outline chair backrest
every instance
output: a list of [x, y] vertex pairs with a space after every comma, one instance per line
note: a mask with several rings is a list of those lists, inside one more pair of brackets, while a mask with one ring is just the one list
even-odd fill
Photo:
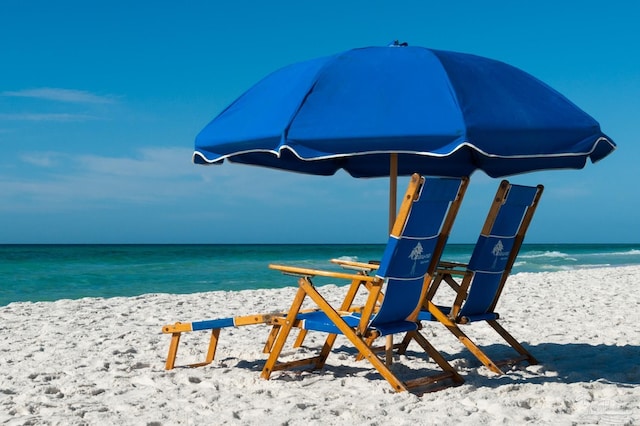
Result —
[[429, 282], [427, 275], [432, 276], [438, 263], [468, 184], [468, 178], [424, 178], [414, 173], [397, 217], [376, 275], [386, 281], [383, 300], [377, 312], [370, 321], [370, 326], [416, 319]]
[[472, 317], [492, 313], [499, 298], [519, 251], [543, 190], [542, 184], [535, 187], [530, 186], [514, 185], [504, 179], [499, 187], [485, 223], [471, 256], [467, 269], [473, 272], [473, 277], [468, 290], [468, 296], [459, 313], [460, 317]]

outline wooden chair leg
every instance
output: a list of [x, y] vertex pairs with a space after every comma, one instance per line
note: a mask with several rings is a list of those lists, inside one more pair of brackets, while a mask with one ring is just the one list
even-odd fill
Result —
[[[216, 350], [219, 339], [220, 329], [212, 329], [207, 353], [205, 361], [203, 362], [185, 365], [189, 367], [197, 367], [206, 365], [211, 363], [215, 357]], [[166, 371], [174, 368], [181, 336], [181, 332], [174, 332], [172, 335], [169, 349], [165, 366]]]
[[411, 334], [407, 332], [404, 337], [400, 344], [398, 346], [397, 353], [401, 355], [405, 354], [408, 346], [412, 339]]
[[495, 373], [503, 375], [505, 373], [469, 338], [466, 335], [458, 326], [458, 325], [434, 305], [429, 301], [429, 310], [431, 314], [451, 332], [465, 345], [470, 352], [488, 368]]
[[[286, 341], [295, 321], [295, 319], [299, 311], [306, 296], [304, 289], [300, 288], [297, 292], [293, 302], [284, 322], [284, 324], [280, 325], [280, 329], [269, 356], [263, 368], [261, 375], [262, 379], [269, 379], [271, 374], [274, 370], [278, 359]], [[301, 278], [301, 282], [305, 279]]]
[[301, 329], [293, 345], [294, 348], [298, 348], [301, 347], [307, 334], [307, 330], [303, 329]]
[[[365, 339], [367, 346], [372, 347], [373, 344], [376, 338], [377, 337], [373, 336]], [[356, 361], [360, 361], [364, 359], [364, 354], [360, 352], [356, 357]]]
[[263, 349], [263, 353], [270, 353], [280, 330], [280, 325], [275, 324], [272, 328], [265, 343], [265, 345]]
[[217, 346], [217, 344], [219, 340], [220, 329], [212, 329], [211, 335], [210, 342], [205, 363], [206, 364], [210, 364], [213, 360], [214, 359]]
[[394, 346], [393, 341], [393, 335], [387, 335], [385, 339], [385, 363], [387, 366], [391, 366], [393, 362], [393, 350]]
[[490, 326], [495, 329], [498, 334], [519, 353], [525, 357], [525, 358], [531, 365], [538, 364], [538, 361], [510, 334], [495, 320], [487, 320]]
[[170, 370], [174, 368], [179, 344], [180, 340], [181, 333], [172, 333], [170, 345], [167, 357], [165, 368], [166, 370]]
[[428, 341], [424, 336], [417, 331], [413, 331], [415, 332], [406, 333], [411, 335], [410, 339], [411, 338], [415, 340], [425, 351], [440, 367], [444, 371], [450, 374], [451, 379], [456, 383], [463, 383], [464, 380], [455, 369], [454, 367], [449, 364], [446, 360]]
[[317, 369], [322, 369], [324, 366], [334, 344], [337, 337], [337, 334], [329, 334], [326, 339], [317, 361], [316, 362], [314, 368]]

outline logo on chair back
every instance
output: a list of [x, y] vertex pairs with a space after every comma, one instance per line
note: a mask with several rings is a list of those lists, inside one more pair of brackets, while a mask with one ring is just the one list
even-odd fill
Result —
[[415, 274], [416, 265], [419, 260], [429, 259], [431, 257], [431, 253], [423, 254], [424, 249], [420, 242], [418, 242], [409, 255], [409, 258], [414, 261], [411, 271], [411, 275]]
[[492, 250], [492, 253], [494, 257], [493, 268], [495, 268], [498, 260], [501, 257], [508, 255], [508, 253], [504, 252], [504, 248], [503, 244], [501, 240], [498, 240]]

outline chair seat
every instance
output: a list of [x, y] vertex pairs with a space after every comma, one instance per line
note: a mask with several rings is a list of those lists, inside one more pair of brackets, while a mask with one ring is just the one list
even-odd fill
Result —
[[[489, 312], [491, 313], [486, 313], [470, 315], [461, 315], [460, 318], [464, 318], [464, 323], [475, 322], [480, 321], [495, 320], [499, 319], [499, 314], [494, 312]], [[421, 321], [438, 321], [429, 311], [420, 311], [418, 318]], [[451, 307], [443, 306], [437, 306], [444, 314], [448, 315], [451, 310]]]
[[469, 315], [461, 315], [460, 318], [464, 318], [464, 322], [467, 323], [471, 322], [486, 321], [495, 320], [499, 319], [499, 314], [494, 312], [490, 312], [488, 313]]
[[[343, 334], [339, 329], [324, 312], [318, 311], [298, 314], [296, 319], [301, 321], [301, 328], [308, 330], [320, 331], [335, 334]], [[399, 321], [391, 323], [379, 324], [370, 327], [370, 330], [376, 330], [381, 336], [410, 331], [414, 331], [418, 329], [418, 324], [410, 321]], [[351, 313], [341, 317], [350, 327], [354, 328], [358, 326], [360, 322], [360, 313]]]

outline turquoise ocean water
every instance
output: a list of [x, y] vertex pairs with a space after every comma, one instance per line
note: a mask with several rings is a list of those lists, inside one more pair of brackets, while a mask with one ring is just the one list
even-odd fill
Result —
[[[46, 301], [92, 297], [132, 296], [148, 293], [189, 293], [205, 291], [274, 288], [296, 285], [296, 280], [267, 268], [268, 263], [283, 263], [315, 268], [331, 268], [330, 258], [346, 258], [363, 261], [380, 258], [384, 245], [367, 245], [0, 245], [0, 306], [19, 301]], [[598, 244], [524, 244], [515, 265], [514, 272], [534, 272], [567, 270], [581, 268], [640, 265], [640, 245]], [[452, 244], [447, 247], [443, 259], [455, 261], [467, 261], [473, 248], [472, 244]]]

